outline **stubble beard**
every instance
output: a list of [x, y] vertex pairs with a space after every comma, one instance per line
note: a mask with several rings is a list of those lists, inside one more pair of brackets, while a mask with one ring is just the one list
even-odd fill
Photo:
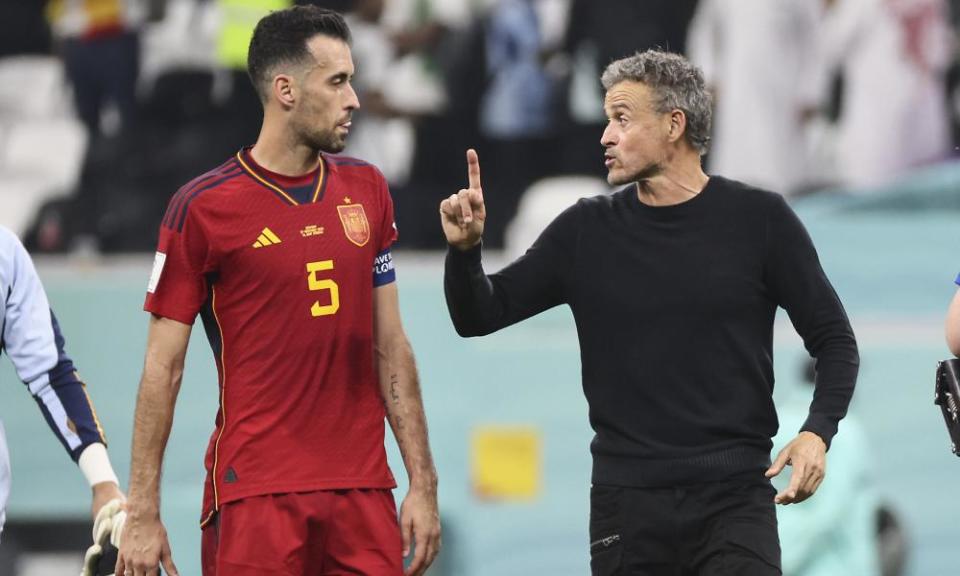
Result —
[[301, 122], [297, 122], [295, 130], [301, 142], [305, 144], [314, 150], [335, 154], [343, 151], [346, 146], [346, 136], [338, 133], [336, 127], [329, 130], [318, 129], [315, 125], [311, 125]]
[[331, 131], [321, 132], [315, 132], [308, 137], [308, 141], [312, 148], [325, 152], [335, 154], [342, 152], [346, 146], [346, 138], [336, 133], [336, 129]]
[[652, 162], [633, 174], [620, 173], [623, 175], [616, 175], [613, 170], [608, 171], [607, 182], [612, 186], [618, 186], [625, 185], [650, 179], [662, 172], [662, 166], [656, 162]]

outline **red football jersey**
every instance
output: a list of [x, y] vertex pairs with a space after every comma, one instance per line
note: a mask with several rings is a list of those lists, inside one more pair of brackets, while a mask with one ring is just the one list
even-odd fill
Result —
[[286, 180], [257, 166], [245, 149], [223, 165], [185, 185], [171, 200], [160, 230], [158, 251], [144, 307], [146, 311], [191, 325], [199, 312], [218, 365], [220, 404], [205, 461], [207, 472], [203, 517], [205, 524], [223, 503], [254, 495], [345, 488], [392, 488], [396, 484], [387, 464], [384, 446], [385, 412], [374, 364], [372, 295], [375, 261], [380, 272], [396, 235], [392, 202], [383, 176], [375, 167], [355, 159], [325, 155], [298, 199]]

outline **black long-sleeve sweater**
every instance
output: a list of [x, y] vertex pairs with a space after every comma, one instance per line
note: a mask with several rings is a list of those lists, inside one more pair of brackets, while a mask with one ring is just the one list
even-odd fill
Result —
[[714, 175], [699, 195], [678, 205], [654, 208], [641, 202], [633, 185], [611, 195], [581, 200], [554, 220], [525, 255], [490, 277], [482, 269], [480, 247], [467, 251], [448, 249], [444, 289], [453, 322], [460, 336], [483, 336], [565, 302], [572, 310], [579, 335], [583, 383], [593, 429], [593, 483], [643, 487], [690, 484], [759, 473], [770, 464], [771, 439], [779, 424], [772, 399], [774, 380], [772, 346], [775, 311], [783, 306], [816, 363], [817, 381], [809, 416], [801, 430], [815, 432], [829, 445], [852, 397], [859, 361], [855, 339], [844, 309], [822, 269], [814, 247], [802, 223], [780, 196]]

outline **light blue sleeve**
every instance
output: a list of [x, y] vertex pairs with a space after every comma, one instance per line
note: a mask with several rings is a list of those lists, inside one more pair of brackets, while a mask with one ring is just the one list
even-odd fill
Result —
[[22, 381], [28, 385], [53, 369], [57, 362], [58, 356], [51, 324], [48, 300], [30, 257], [17, 238], [8, 230], [0, 229], [0, 287], [4, 302], [2, 339], [3, 347]]
[[72, 362], [64, 349], [64, 341], [33, 263], [19, 239], [10, 231], [0, 227], [0, 297], [3, 303], [0, 347], [9, 357], [18, 375], [35, 399], [48, 424], [73, 459], [77, 460], [84, 448], [95, 442], [105, 443], [103, 434], [86, 392], [84, 384], [80, 381]]

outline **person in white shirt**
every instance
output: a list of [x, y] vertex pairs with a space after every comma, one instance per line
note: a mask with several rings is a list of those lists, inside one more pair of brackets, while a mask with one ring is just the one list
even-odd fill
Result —
[[948, 6], [944, 0], [823, 0], [828, 7], [821, 31], [822, 65], [826, 73], [843, 70], [844, 88], [839, 124], [837, 162], [841, 183], [853, 189], [867, 189], [888, 183], [911, 168], [946, 156], [950, 148], [949, 120], [946, 100], [945, 73], [952, 57], [953, 43], [947, 19]]
[[805, 152], [804, 125], [817, 107], [821, 97], [818, 69], [816, 28], [822, 13], [821, 0], [701, 0], [689, 31], [687, 47], [690, 60], [701, 67], [716, 103], [709, 167], [711, 173], [723, 174], [755, 186], [791, 194], [803, 188], [807, 179], [808, 161]]

